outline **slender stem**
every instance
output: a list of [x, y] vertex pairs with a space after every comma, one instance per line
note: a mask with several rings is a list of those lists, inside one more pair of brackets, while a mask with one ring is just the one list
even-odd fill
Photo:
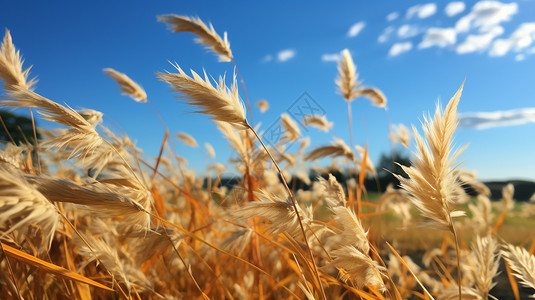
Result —
[[461, 278], [460, 257], [458, 237], [456, 233], [452, 218], [450, 213], [451, 211], [447, 202], [445, 200], [444, 204], [446, 208], [449, 224], [450, 230], [454, 236], [456, 253], [457, 262], [458, 286], [459, 300], [462, 300]]
[[296, 200], [295, 200], [291, 190], [290, 190], [281, 170], [277, 163], [261, 139], [253, 128], [247, 123], [248, 128], [252, 131], [258, 140], [261, 144], [273, 163], [277, 170], [285, 188], [288, 194], [294, 208], [304, 239], [316, 275], [322, 298], [326, 300], [327, 299], [325, 293], [321, 284], [321, 280], [319, 274], [314, 258], [314, 257], [307, 239], [304, 227], [302, 223]]
[[8, 129], [7, 128], [7, 127], [4, 122], [2, 117], [0, 115], [0, 121], [2, 125], [8, 136], [13, 144], [13, 145], [17, 145], [16, 144]]
[[455, 245], [457, 256], [456, 254], [457, 262], [458, 284], [458, 286], [459, 300], [463, 299], [462, 298], [461, 281], [461, 274], [460, 261], [460, 257], [458, 237], [456, 233], [455, 228], [451, 219], [451, 215], [450, 217], [450, 228], [454, 237], [455, 241]]
[[388, 130], [389, 136], [389, 140], [391, 152], [392, 164], [392, 170], [394, 170], [396, 157], [395, 156], [394, 148], [393, 143], [390, 137], [392, 128], [389, 114], [387, 105], [384, 107], [387, 120]]
[[9, 271], [10, 271], [9, 274], [14, 285], [19, 300], [23, 299], [20, 294], [20, 292], [15, 279], [13, 270], [9, 261], [9, 259], [7, 255], [4, 250], [2, 242], [0, 240], [0, 247], [3, 254], [5, 258]]
[[352, 122], [351, 106], [351, 102], [350, 101], [346, 101], [348, 105], [347, 109], [348, 115], [349, 132], [350, 134], [350, 146], [353, 151], [354, 144], [353, 141]]
[[35, 147], [35, 151], [37, 159], [39, 173], [41, 174], [42, 173], [40, 160], [38, 147], [38, 143], [36, 134], [36, 130], [34, 118], [32, 109], [30, 108], [28, 108], [30, 112], [32, 123], [33, 132]]
[[247, 93], [244, 82], [243, 78], [235, 61], [233, 60], [235, 59], [231, 59], [231, 63], [232, 62], [240, 79], [241, 86], [245, 97], [248, 109], [249, 115], [250, 120], [251, 124], [254, 124], [253, 119], [252, 110], [251, 106]]

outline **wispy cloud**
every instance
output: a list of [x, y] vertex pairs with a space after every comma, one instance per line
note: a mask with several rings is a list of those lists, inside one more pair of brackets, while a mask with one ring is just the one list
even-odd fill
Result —
[[416, 5], [411, 7], [407, 10], [406, 17], [407, 19], [411, 19], [412, 17], [416, 16], [421, 19], [427, 18], [435, 14], [437, 10], [437, 7], [435, 3], [430, 3], [426, 4]]
[[403, 39], [413, 37], [419, 34], [420, 33], [420, 29], [417, 27], [419, 26], [406, 24], [401, 26], [400, 26], [397, 31], [397, 33], [398, 37]]
[[394, 32], [395, 28], [394, 26], [389, 26], [385, 28], [382, 33], [378, 38], [378, 42], [380, 43], [384, 43], [387, 42], [391, 34]]
[[488, 55], [495, 56], [503, 56], [512, 50], [518, 52], [527, 48], [532, 45], [535, 39], [535, 21], [530, 23], [524, 23], [520, 24], [516, 30], [506, 39], [498, 39], [494, 42], [490, 51]]
[[476, 35], [468, 35], [464, 41], [456, 47], [456, 52], [459, 54], [463, 54], [475, 52], [481, 52], [487, 50], [495, 38], [503, 33], [504, 31], [503, 27], [499, 26], [496, 26], [491, 28], [488, 32], [482, 34]]
[[450, 45], [454, 45], [456, 42], [456, 33], [455, 29], [451, 28], [436, 28], [432, 27], [427, 30], [421, 42], [418, 46], [419, 49], [423, 49], [435, 46], [441, 47], [442, 48]]
[[473, 28], [479, 28], [484, 31], [485, 31], [503, 22], [509, 21], [513, 15], [517, 13], [518, 9], [518, 5], [515, 3], [503, 3], [495, 1], [479, 1], [474, 5], [469, 13], [458, 20], [455, 27], [458, 32], [466, 32]]
[[327, 62], [336, 62], [340, 60], [341, 56], [341, 54], [339, 53], [335, 53], [331, 54], [323, 54], [321, 57], [322, 61]]
[[452, 17], [464, 11], [466, 7], [464, 2], [456, 1], [455, 2], [451, 2], [445, 7], [444, 11], [447, 16]]
[[366, 24], [364, 21], [362, 21], [357, 23], [356, 23], [351, 26], [347, 34], [348, 37], [356, 37], [364, 28]]
[[296, 56], [296, 51], [293, 49], [286, 49], [279, 52], [278, 52], [277, 56], [277, 60], [280, 62], [285, 62], [291, 59]]
[[395, 20], [399, 17], [399, 13], [397, 12], [391, 12], [393, 13], [389, 13], [386, 17], [386, 20], [390, 22], [390, 21], [394, 21]]
[[396, 43], [391, 47], [388, 55], [391, 57], [393, 57], [409, 51], [413, 48], [413, 46], [411, 42], [405, 42], [401, 43]]
[[273, 56], [269, 54], [265, 55], [261, 60], [261, 62], [268, 63], [266, 62], [271, 62], [273, 60]]
[[466, 128], [485, 129], [493, 127], [498, 127], [518, 125], [535, 122], [535, 108], [524, 108], [506, 111], [484, 112], [464, 113], [459, 115], [459, 126]]

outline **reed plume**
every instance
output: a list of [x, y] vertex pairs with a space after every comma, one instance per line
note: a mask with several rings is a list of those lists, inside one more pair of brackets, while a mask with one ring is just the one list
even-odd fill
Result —
[[405, 147], [408, 148], [410, 144], [410, 134], [408, 129], [405, 125], [401, 124], [397, 124], [399, 125], [393, 125], [392, 128], [391, 132], [389, 135], [390, 140], [399, 143]]
[[28, 78], [31, 66], [23, 71], [23, 60], [19, 51], [15, 49], [10, 32], [7, 28], [6, 30], [2, 45], [0, 47], [0, 77], [4, 82], [4, 89], [11, 90], [15, 87], [22, 89], [26, 89], [33, 90], [34, 86], [38, 81], [34, 78], [28, 81]]
[[196, 140], [190, 135], [186, 133], [182, 132], [178, 133], [175, 136], [186, 145], [194, 148], [198, 147], [198, 144]]
[[[516, 246], [509, 244], [505, 244], [501, 252], [502, 255], [507, 262], [511, 268], [515, 277], [520, 280], [520, 283], [525, 286], [530, 288], [535, 289], [535, 256], [529, 253], [526, 249]], [[531, 297], [535, 297], [534, 293]]]
[[224, 62], [230, 62], [233, 57], [230, 47], [230, 44], [227, 39], [227, 33], [225, 32], [222, 39], [216, 32], [211, 23], [207, 26], [199, 17], [191, 17], [181, 16], [174, 14], [169, 14], [167, 15], [161, 15], [157, 16], [157, 21], [167, 23], [170, 25], [170, 29], [174, 32], [189, 32], [199, 36], [195, 41], [206, 46], [206, 47], [219, 55], [219, 61]]
[[454, 175], [453, 169], [454, 161], [463, 149], [452, 154], [451, 146], [453, 134], [457, 126], [458, 122], [456, 109], [462, 92], [462, 86], [450, 101], [443, 112], [437, 107], [433, 121], [424, 117], [424, 131], [427, 144], [414, 127], [413, 131], [417, 146], [417, 155], [411, 167], [400, 165], [403, 170], [408, 174], [410, 178], [405, 178], [399, 175], [395, 175], [401, 181], [401, 187], [409, 193], [414, 204], [426, 218], [440, 228], [447, 229], [451, 226], [451, 217], [461, 215], [452, 209], [455, 202], [455, 191], [459, 184]]
[[212, 158], [214, 159], [216, 158], [216, 154], [214, 149], [212, 145], [210, 143], [206, 143], [204, 144], [208, 155]]
[[231, 124], [238, 129], [247, 129], [249, 126], [246, 119], [244, 106], [239, 97], [235, 75], [232, 86], [229, 88], [226, 86], [224, 78], [220, 78], [218, 83], [215, 88], [211, 83], [206, 73], [204, 73], [204, 79], [195, 72], [191, 71], [193, 77], [189, 77], [177, 64], [175, 66], [179, 73], [157, 73], [158, 77], [172, 86], [175, 92], [184, 94], [178, 98], [187, 98], [186, 103], [200, 108], [197, 112], [205, 114], [212, 115], [211, 119], [226, 122]]
[[359, 88], [355, 93], [357, 98], [358, 97], [363, 96], [371, 100], [372, 104], [373, 105], [377, 107], [384, 108], [385, 108], [387, 104], [387, 100], [384, 94], [379, 90], [380, 89], [363, 87], [364, 88]]
[[9, 222], [12, 226], [8, 229], [2, 229], [1, 237], [5, 237], [8, 234], [16, 230], [20, 232], [23, 238], [26, 236], [32, 224], [39, 226], [44, 237], [47, 251], [51, 246], [56, 228], [59, 223], [59, 214], [55, 206], [44, 196], [26, 180], [20, 171], [5, 168], [3, 164], [0, 167], [0, 225], [4, 226]]
[[109, 76], [117, 82], [121, 91], [123, 95], [128, 95], [137, 102], [146, 103], [147, 101], [147, 95], [144, 89], [125, 74], [117, 71], [111, 68], [106, 68], [102, 70], [105, 74]]
[[396, 175], [402, 187], [411, 195], [410, 199], [424, 217], [428, 218], [430, 223], [443, 230], [450, 230], [455, 240], [457, 258], [458, 280], [458, 297], [462, 299], [461, 282], [460, 256], [458, 240], [452, 218], [456, 216], [464, 215], [464, 212], [453, 211], [458, 195], [458, 190], [462, 190], [453, 171], [454, 161], [464, 149], [452, 153], [451, 146], [454, 132], [458, 124], [457, 109], [463, 87], [462, 85], [449, 102], [443, 113], [438, 105], [433, 120], [424, 117], [424, 132], [427, 144], [413, 126], [413, 132], [418, 150], [417, 155], [411, 167], [400, 166], [410, 178], [405, 178], [400, 175]]
[[39, 113], [44, 116], [44, 119], [53, 122], [64, 125], [69, 127], [69, 129], [62, 129], [60, 134], [45, 142], [43, 145], [60, 149], [70, 148], [70, 158], [74, 158], [85, 157], [91, 154], [95, 149], [101, 145], [103, 140], [92, 125], [87, 120], [74, 110], [68, 107], [63, 106], [40, 95], [32, 91], [14, 86], [8, 93], [6, 97], [0, 100], [0, 107], [32, 107], [40, 109]]
[[269, 102], [265, 100], [262, 99], [262, 100], [257, 101], [256, 104], [259, 108], [261, 113], [265, 113], [269, 108]]
[[301, 135], [301, 133], [299, 127], [295, 122], [288, 114], [284, 113], [282, 114], [281, 115], [281, 123], [285, 131], [284, 139], [287, 141], [294, 141], [298, 139]]
[[338, 64], [339, 77], [336, 80], [336, 84], [338, 85], [340, 93], [347, 102], [351, 102], [353, 100], [358, 96], [357, 87], [361, 82], [357, 82], [358, 76], [356, 72], [356, 67], [353, 61], [350, 53], [348, 49], [344, 49], [342, 52], [342, 56]]
[[310, 126], [315, 127], [322, 131], [327, 132], [332, 128], [333, 124], [333, 123], [328, 121], [325, 115], [320, 116], [314, 115], [310, 116], [305, 116], [302, 121], [305, 126]]

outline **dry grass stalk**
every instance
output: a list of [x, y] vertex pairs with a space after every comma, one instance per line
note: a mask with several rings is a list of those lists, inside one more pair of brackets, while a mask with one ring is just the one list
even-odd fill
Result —
[[504, 203], [504, 209], [511, 210], [515, 207], [514, 206], [515, 203], [513, 198], [515, 190], [513, 184], [510, 183], [508, 184], [502, 188], [502, 196]]
[[28, 77], [31, 67], [30, 67], [23, 71], [23, 61], [19, 51], [17, 50], [12, 42], [12, 38], [8, 29], [6, 30], [2, 45], [0, 47], [0, 77], [4, 82], [4, 89], [9, 90], [14, 88], [23, 89], [33, 89], [33, 85], [38, 82], [35, 78], [28, 81]]
[[76, 111], [83, 117], [86, 121], [94, 127], [96, 126], [102, 121], [103, 113], [92, 109], [81, 109]]
[[215, 87], [211, 84], [207, 74], [204, 72], [205, 78], [204, 79], [192, 70], [192, 77], [189, 77], [177, 64], [175, 66], [179, 73], [157, 73], [158, 77], [172, 86], [174, 91], [188, 96], [181, 96], [178, 98], [187, 98], [186, 103], [198, 107], [200, 113], [211, 115], [213, 120], [221, 121], [229, 123], [239, 129], [245, 129], [249, 127], [246, 119], [244, 106], [239, 97], [237, 85], [235, 76], [232, 85], [230, 89], [226, 86], [224, 78], [220, 78], [219, 82]]
[[196, 140], [190, 135], [186, 133], [182, 132], [178, 133], [175, 136], [186, 145], [194, 148], [198, 147], [198, 144]]
[[102, 144], [102, 139], [91, 124], [78, 113], [72, 109], [61, 105], [37, 94], [29, 90], [14, 87], [14, 89], [9, 91], [6, 98], [0, 100], [0, 107], [32, 107], [41, 109], [40, 113], [44, 116], [44, 119], [50, 121], [70, 127], [70, 129], [62, 130], [62, 134], [56, 136], [52, 139], [44, 143], [45, 146], [53, 147], [57, 147], [58, 149], [69, 148], [71, 152], [69, 157], [85, 157], [92, 153], [96, 148]]
[[216, 158], [216, 154], [214, 149], [212, 145], [210, 143], [206, 142], [204, 145], [208, 155], [212, 158], [214, 159]]
[[384, 95], [379, 89], [373, 88], [359, 88], [356, 92], [356, 97], [364, 96], [365, 97], [371, 100], [372, 104], [373, 105], [377, 107], [383, 108], [386, 107], [387, 103], [386, 97]]
[[313, 116], [306, 116], [303, 118], [303, 122], [305, 126], [312, 126], [317, 128], [322, 131], [327, 132], [332, 128], [333, 124], [332, 122], [328, 122], [328, 121], [325, 115], [320, 116], [316, 115], [311, 115]]
[[410, 134], [408, 129], [404, 124], [393, 125], [392, 131], [389, 135], [390, 140], [399, 143], [405, 147], [408, 148], [410, 144]]
[[232, 60], [233, 56], [230, 48], [230, 44], [227, 39], [227, 34], [225, 31], [223, 39], [218, 35], [212, 25], [207, 26], [200, 18], [181, 16], [173, 14], [167, 15], [160, 15], [157, 17], [158, 21], [168, 23], [173, 32], [189, 32], [195, 34], [200, 37], [195, 39], [196, 42], [204, 45], [219, 55], [219, 61], [228, 62]]
[[423, 216], [429, 219], [430, 223], [441, 229], [450, 230], [455, 240], [457, 258], [458, 280], [458, 294], [459, 300], [462, 298], [460, 253], [458, 247], [458, 239], [452, 218], [456, 216], [464, 215], [464, 212], [457, 212], [453, 210], [460, 184], [457, 180], [453, 171], [454, 161], [464, 148], [452, 154], [451, 145], [454, 132], [458, 124], [457, 109], [463, 87], [462, 85], [449, 102], [444, 112], [437, 107], [433, 120], [424, 119], [424, 133], [427, 141], [427, 145], [413, 126], [413, 131], [418, 151], [417, 156], [411, 167], [401, 166], [410, 178], [405, 178], [399, 175], [395, 175], [400, 181], [401, 185], [411, 196], [411, 200]]
[[285, 113], [281, 114], [281, 123], [285, 131], [284, 139], [287, 141], [294, 141], [298, 139], [301, 135], [301, 133], [299, 127], [295, 121], [288, 115], [288, 114]]
[[120, 90], [123, 92], [123, 95], [128, 95], [133, 99], [138, 102], [145, 103], [147, 102], [147, 95], [144, 89], [125, 74], [117, 71], [111, 68], [106, 68], [102, 70], [105, 74], [109, 76], [116, 81], [119, 85]]
[[454, 161], [462, 150], [452, 154], [451, 146], [453, 134], [458, 123], [456, 110], [462, 90], [462, 86], [447, 105], [443, 114], [438, 106], [433, 120], [424, 119], [424, 129], [427, 145], [417, 131], [413, 129], [418, 151], [411, 167], [401, 166], [404, 171], [408, 174], [409, 178], [396, 175], [401, 183], [401, 187], [410, 193], [413, 202], [423, 215], [440, 228], [447, 229], [451, 226], [451, 217], [460, 215], [452, 210], [455, 200], [455, 191], [459, 184], [453, 172]]
[[334, 157], [344, 157], [351, 161], [357, 160], [353, 151], [347, 146], [343, 140], [338, 138], [334, 137], [334, 142], [331, 142], [331, 145], [317, 147], [305, 154], [305, 160], [315, 160], [329, 156]]
[[357, 86], [361, 83], [357, 81], [358, 75], [356, 72], [356, 67], [353, 61], [350, 53], [348, 49], [344, 49], [342, 52], [342, 56], [338, 64], [338, 68], [339, 76], [336, 80], [336, 84], [339, 86], [339, 91], [345, 100], [349, 102], [355, 99], [358, 95], [357, 90]]
[[260, 108], [260, 112], [262, 113], [265, 113], [269, 108], [269, 102], [266, 100], [263, 99], [258, 101], [257, 100], [256, 105]]
[[29, 231], [32, 223], [39, 226], [44, 238], [46, 249], [49, 250], [51, 246], [56, 228], [59, 223], [59, 214], [56, 208], [51, 202], [29, 183], [24, 179], [23, 174], [18, 171], [6, 169], [0, 165], [0, 224], [5, 227], [7, 222], [12, 222], [12, 227], [3, 229], [1, 236], [4, 237], [11, 232], [16, 231], [20, 233], [22, 238], [30, 237]]
[[[516, 246], [509, 244], [505, 244], [501, 252], [502, 255], [507, 262], [511, 268], [515, 277], [519, 280], [522, 285], [535, 289], [535, 256], [529, 253], [526, 249]], [[534, 293], [531, 297], [535, 297]]]
[[57, 179], [46, 176], [26, 176], [27, 180], [33, 184], [37, 190], [49, 200], [55, 202], [68, 202], [86, 206], [87, 208], [96, 213], [109, 217], [126, 216], [125, 225], [129, 222], [131, 226], [136, 226], [147, 229], [150, 224], [150, 216], [144, 206], [125, 195], [117, 194], [112, 190], [103, 185], [97, 183], [84, 187], [66, 180]]
[[472, 258], [474, 263], [474, 267], [470, 268], [472, 276], [475, 280], [475, 290], [477, 290], [482, 299], [488, 299], [490, 290], [497, 284], [494, 279], [498, 273], [500, 257], [497, 241], [489, 235], [485, 237], [477, 236], [472, 245]]

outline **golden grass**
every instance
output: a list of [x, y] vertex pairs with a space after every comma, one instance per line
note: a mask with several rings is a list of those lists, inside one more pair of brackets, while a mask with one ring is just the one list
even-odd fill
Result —
[[[517, 282], [534, 289], [533, 269], [535, 244], [529, 219], [516, 217], [529, 214], [535, 204], [528, 204], [519, 211], [514, 211], [514, 187], [505, 187], [503, 204], [492, 207], [488, 190], [473, 174], [455, 169], [454, 161], [460, 152], [452, 152], [452, 140], [457, 123], [456, 110], [462, 87], [442, 111], [438, 106], [433, 118], [424, 120], [424, 139], [414, 128], [417, 150], [412, 166], [403, 168], [410, 177], [400, 178], [402, 189], [388, 187], [384, 193], [374, 196], [363, 183], [366, 176], [376, 175], [368, 146], [353, 145], [350, 102], [360, 96], [371, 98], [373, 105], [386, 108], [386, 98], [379, 89], [359, 87], [355, 65], [348, 50], [344, 50], [339, 66], [338, 89], [348, 104], [350, 146], [342, 138], [304, 153], [311, 141], [288, 114], [280, 116], [285, 138], [268, 148], [249, 121], [234, 77], [230, 86], [222, 76], [214, 86], [208, 75], [187, 74], [176, 64], [177, 73], [157, 73], [158, 78], [165, 82], [199, 113], [209, 115], [238, 156], [225, 162], [211, 161], [204, 174], [195, 174], [173, 145], [169, 129], [160, 117], [166, 131], [158, 156], [150, 159], [143, 156], [126, 135], [118, 136], [101, 124], [102, 113], [90, 110], [76, 111], [33, 92], [36, 81], [28, 81], [29, 69], [24, 70], [21, 57], [7, 30], [0, 51], [0, 75], [7, 93], [0, 101], [1, 107], [29, 107], [38, 109], [43, 118], [63, 126], [58, 130], [43, 131], [44, 139], [37, 144], [0, 146], [0, 269], [0, 294], [7, 299], [63, 298], [70, 299], [174, 299], [335, 299], [348, 298], [377, 299], [430, 298], [491, 297], [502, 255], [507, 260], [512, 286]], [[164, 15], [157, 18], [171, 25], [173, 32], [192, 32], [223, 61], [234, 61], [229, 43], [198, 18]], [[330, 169], [347, 170], [348, 182], [339, 182], [330, 174], [327, 179], [308, 178], [305, 160], [331, 159]], [[122, 92], [139, 101], [150, 103], [144, 90], [126, 75], [110, 69], [104, 71], [117, 81]], [[304, 122], [324, 130], [334, 126], [324, 116], [307, 116]], [[238, 170], [235, 186], [223, 186], [221, 175], [227, 169]], [[408, 146], [408, 133], [400, 126], [389, 137]], [[471, 201], [460, 186], [460, 182], [472, 186], [480, 195]], [[197, 147], [196, 139], [182, 132], [175, 135], [187, 145]], [[298, 150], [286, 151], [286, 141], [299, 141]], [[205, 142], [206, 156], [215, 159], [215, 148]], [[457, 211], [468, 212], [469, 217], [453, 219]], [[264, 101], [257, 104], [263, 112], [269, 105]], [[421, 225], [432, 221], [436, 228]], [[297, 177], [308, 187], [299, 186]]]

